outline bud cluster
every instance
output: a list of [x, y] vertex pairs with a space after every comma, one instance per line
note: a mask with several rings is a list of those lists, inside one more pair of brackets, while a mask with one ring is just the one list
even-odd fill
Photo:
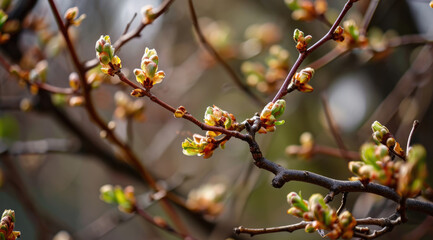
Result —
[[281, 116], [284, 112], [286, 104], [285, 100], [281, 99], [280, 99], [275, 102], [275, 103], [271, 102], [266, 105], [260, 114], [261, 126], [258, 132], [261, 133], [273, 132], [276, 128], [276, 125], [280, 125], [284, 124], [285, 120], [277, 121], [277, 118]]
[[[404, 162], [399, 160], [393, 161], [390, 156], [387, 148], [383, 145], [375, 145], [371, 143], [366, 143], [361, 148], [361, 157], [362, 161], [353, 161], [349, 162], [349, 170], [356, 175], [357, 175], [359, 180], [364, 181], [373, 181], [391, 187], [396, 187], [398, 180], [398, 175], [401, 167]], [[354, 180], [356, 178], [351, 178]]]
[[215, 138], [211, 137], [206, 137], [198, 134], [194, 134], [192, 139], [188, 138], [182, 143], [183, 153], [184, 154], [188, 156], [203, 156], [204, 159], [208, 158], [212, 156], [213, 152], [218, 146], [217, 140]]
[[313, 68], [308, 67], [298, 72], [293, 76], [292, 81], [289, 87], [289, 88], [296, 89], [299, 91], [304, 92], [306, 93], [311, 92], [314, 90], [312, 86], [308, 84], [309, 82], [312, 78], [315, 72]]
[[108, 185], [103, 185], [100, 189], [100, 199], [105, 202], [111, 204], [117, 204], [120, 211], [126, 212], [127, 213], [131, 213], [135, 211], [136, 207], [136, 200], [135, 196], [134, 189], [132, 186], [128, 186], [123, 189], [119, 186], [115, 186], [107, 184]]
[[[234, 130], [239, 125], [236, 121], [236, 119], [233, 114], [227, 112], [214, 105], [211, 107], [209, 106], [206, 110], [204, 117], [204, 121], [207, 125], [214, 126], [218, 126], [223, 127], [228, 130]], [[216, 137], [222, 134], [219, 132], [207, 131], [206, 136], [212, 137]]]
[[395, 189], [401, 196], [408, 197], [415, 197], [420, 193], [423, 187], [427, 174], [425, 159], [426, 159], [426, 151], [424, 147], [420, 145], [416, 145], [411, 147], [405, 161], [399, 158], [392, 159], [390, 155], [390, 148], [395, 153], [404, 155], [404, 151], [399, 146], [396, 148], [397, 143], [386, 127], [375, 121], [372, 126], [374, 140], [376, 141], [376, 145], [371, 143], [364, 144], [361, 149], [361, 157], [362, 161], [353, 161], [349, 162], [349, 170], [359, 177], [352, 180], [370, 181], [374, 181]]
[[309, 201], [304, 200], [301, 196], [294, 192], [292, 192], [287, 195], [287, 201], [292, 207], [288, 209], [287, 213], [294, 216], [302, 218], [307, 221], [311, 221], [311, 223], [307, 224], [305, 228], [305, 232], [311, 233], [320, 229], [329, 231], [325, 236], [331, 239], [339, 239], [337, 238], [350, 239], [353, 235], [353, 230], [356, 225], [356, 220], [349, 211], [345, 211], [339, 215], [337, 215], [336, 211], [331, 208], [326, 204], [322, 195], [318, 194], [313, 194], [309, 199]]
[[101, 35], [99, 39], [96, 43], [95, 49], [96, 51], [96, 55], [102, 67], [101, 70], [102, 72], [111, 76], [113, 76], [118, 72], [120, 71], [122, 67], [120, 58], [116, 55], [114, 55], [115, 50], [111, 43], [110, 37], [108, 35], [104, 36]]
[[312, 40], [312, 36], [310, 35], [304, 36], [304, 32], [300, 31], [299, 29], [295, 29], [293, 37], [294, 41], [295, 41], [297, 50], [301, 53], [305, 52], [307, 49], [308, 43]]
[[312, 1], [308, 0], [285, 0], [286, 5], [293, 11], [292, 14], [292, 18], [295, 20], [306, 21], [310, 21], [315, 19], [319, 16], [323, 15], [327, 10], [327, 1], [325, 0], [315, 0], [314, 3]]
[[20, 237], [21, 233], [18, 231], [14, 231], [15, 219], [15, 214], [14, 210], [4, 210], [0, 222], [0, 239], [3, 240], [14, 240]]
[[141, 69], [134, 69], [134, 75], [136, 76], [136, 80], [146, 89], [148, 90], [152, 88], [154, 84], [161, 83], [166, 74], [162, 71], [158, 71], [158, 67], [159, 59], [157, 53], [155, 49], [150, 49], [146, 47], [145, 51], [142, 57], [141, 64]]
[[79, 13], [79, 11], [78, 7], [71, 7], [73, 8], [69, 8], [65, 13], [64, 17], [67, 23], [67, 25], [70, 25], [79, 26], [84, 19], [86, 18], [86, 14], [82, 14], [82, 15], [78, 17]]
[[[203, 156], [204, 158], [208, 158], [212, 156], [214, 150], [219, 146], [223, 149], [227, 140], [218, 140], [214, 138], [222, 134], [221, 133], [212, 131], [207, 131], [206, 136], [202, 136], [198, 134], [194, 134], [192, 139], [188, 138], [182, 143], [183, 153], [188, 156], [195, 156], [193, 155]], [[216, 106], [209, 107], [206, 110], [204, 117], [204, 122], [210, 126], [214, 126], [223, 127], [228, 130], [237, 130], [238, 124], [234, 115], [223, 110]], [[180, 106], [175, 113], [178, 112], [184, 112]]]
[[400, 147], [400, 145], [395, 139], [388, 129], [377, 121], [375, 121], [371, 126], [373, 133], [372, 135], [374, 140], [378, 143], [380, 143], [384, 145], [389, 149], [393, 151], [396, 154], [400, 156], [404, 156], [405, 154], [404, 150]]

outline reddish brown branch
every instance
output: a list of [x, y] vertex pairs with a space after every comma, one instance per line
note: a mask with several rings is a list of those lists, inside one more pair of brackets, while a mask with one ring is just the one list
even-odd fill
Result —
[[[116, 53], [119, 51], [122, 46], [128, 42], [133, 39], [141, 36], [141, 33], [144, 28], [148, 25], [152, 23], [153, 22], [146, 22], [142, 19], [139, 26], [132, 31], [128, 33], [127, 32], [122, 35], [113, 45], [114, 48]], [[168, 10], [170, 6], [175, 0], [165, 0], [161, 5], [158, 11], [153, 14], [153, 20], [155, 20]], [[83, 64], [84, 68], [86, 71], [98, 65], [100, 61], [96, 58], [86, 62]], [[128, 25], [127, 28], [129, 28]]]
[[[101, 129], [107, 133], [107, 139], [109, 140], [119, 147], [123, 152], [129, 163], [137, 169], [143, 178], [154, 191], [159, 191], [163, 188], [158, 185], [153, 177], [142, 164], [140, 161], [132, 151], [129, 146], [121, 141], [107, 125], [104, 121], [98, 114], [95, 108], [90, 94], [91, 88], [87, 83], [85, 75], [85, 68], [80, 62], [74, 46], [69, 36], [66, 28], [59, 13], [56, 5], [53, 0], [49, 0], [49, 3], [58, 26], [65, 40], [68, 49], [80, 79], [81, 85], [83, 88], [83, 95], [85, 99], [85, 107], [90, 117]], [[161, 202], [164, 209], [182, 232], [186, 232], [186, 228], [179, 217], [170, 204], [164, 197]]]
[[328, 32], [318, 41], [304, 52], [300, 53], [296, 61], [292, 67], [283, 84], [271, 102], [275, 102], [279, 99], [285, 96], [289, 91], [287, 89], [293, 77], [297, 70], [308, 55], [326, 42], [332, 39], [333, 33], [351, 7], [352, 7], [353, 3], [358, 0], [348, 0], [334, 23]]

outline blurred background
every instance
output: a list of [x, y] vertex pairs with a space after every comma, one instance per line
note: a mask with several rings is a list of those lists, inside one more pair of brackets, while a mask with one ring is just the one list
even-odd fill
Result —
[[[149, 201], [150, 188], [130, 169], [113, 165], [119, 155], [117, 149], [100, 137], [100, 131], [90, 120], [84, 108], [69, 106], [67, 97], [43, 92], [33, 95], [1, 67], [0, 75], [0, 209], [14, 209], [16, 213], [16, 230], [22, 231], [22, 239], [178, 239], [148, 224], [140, 217], [119, 212], [115, 206], [104, 203], [99, 198], [99, 188], [105, 184], [134, 186], [139, 202], [152, 215], [166, 217], [159, 205]], [[388, 0], [379, 2], [368, 29], [369, 42], [365, 45], [360, 44], [318, 69], [310, 83], [315, 89], [312, 93], [293, 92], [285, 97], [287, 108], [282, 118], [287, 122], [272, 133], [258, 135], [257, 139], [265, 156], [269, 159], [291, 169], [307, 170], [344, 181], [352, 176], [344, 158], [317, 154], [309, 157], [286, 154], [289, 145], [300, 145], [299, 138], [305, 132], [310, 132], [315, 144], [338, 149], [325, 116], [325, 104], [339, 130], [345, 146], [352, 151], [357, 151], [364, 142], [372, 141], [370, 125], [375, 119], [387, 126], [404, 147], [414, 119], [421, 121], [411, 142], [424, 144], [430, 157], [433, 150], [433, 110], [431, 103], [433, 88], [433, 54], [431, 46], [433, 9], [429, 8], [428, 1], [409, 1]], [[236, 139], [229, 140], [224, 150], [218, 148], [210, 159], [182, 155], [181, 143], [194, 133], [206, 134], [188, 121], [174, 118], [172, 114], [144, 98], [139, 100], [129, 96], [130, 88], [119, 83], [117, 78], [102, 77], [94, 70], [98, 85], [92, 93], [98, 112], [107, 122], [112, 121], [116, 124], [115, 132], [130, 145], [142, 162], [163, 185], [186, 200], [194, 191], [218, 196], [212, 206], [218, 210], [201, 217], [176, 207], [192, 234], [199, 239], [250, 239], [249, 235], [234, 236], [233, 227], [268, 227], [292, 224], [301, 220], [285, 213], [289, 207], [285, 197], [290, 191], [300, 192], [306, 198], [315, 193], [327, 194], [327, 189], [300, 182], [289, 182], [280, 190], [270, 186], [273, 175], [254, 166], [247, 144]], [[284, 1], [210, 0], [194, 2], [203, 34], [241, 79], [264, 104], [271, 101], [298, 54], [291, 34], [297, 28], [313, 36], [313, 43], [326, 33], [329, 27], [319, 20], [295, 21]], [[155, 48], [159, 57], [159, 69], [165, 71], [166, 79], [152, 89], [153, 93], [173, 107], [182, 105], [197, 119], [202, 120], [206, 107], [215, 105], [233, 114], [239, 122], [251, 117], [264, 107], [238, 88], [228, 73], [200, 44], [194, 31], [186, 0], [177, 0], [169, 7], [168, 11], [143, 30], [140, 38], [135, 38], [122, 47], [117, 54], [122, 59], [123, 71], [133, 80], [132, 70], [139, 67], [145, 47]], [[23, 22], [27, 23], [13, 43], [1, 48], [3, 58], [29, 71], [40, 59], [48, 60], [47, 82], [58, 87], [68, 87], [68, 75], [75, 70], [46, 1], [37, 1]], [[81, 25], [70, 29], [80, 60], [85, 61], [95, 58], [94, 44], [101, 35], [109, 35], [113, 43], [120, 37], [136, 12], [138, 16], [130, 23], [130, 32], [138, 26], [142, 17], [140, 9], [149, 4], [158, 9], [162, 1], [65, 0], [56, 2], [62, 15], [68, 8], [77, 6], [86, 16]], [[349, 193], [347, 208], [357, 217], [387, 217], [394, 211], [396, 204], [371, 194]], [[433, 220], [420, 212], [408, 212], [409, 222], [396, 228], [380, 239], [432, 239]], [[278, 233], [256, 236], [252, 239], [321, 239], [318, 233], [308, 234], [300, 230], [293, 233]], [[361, 27], [364, 15], [372, 1], [360, 0], [349, 12], [345, 19], [352, 19]], [[324, 45], [307, 58], [300, 68], [308, 66], [340, 46], [333, 42]], [[328, 1], [327, 19], [332, 23], [346, 1]], [[393, 41], [399, 36], [421, 36], [427, 39], [413, 44]], [[11, 9], [26, 1], [12, 1]], [[330, 205], [338, 207], [341, 194]], [[429, 173], [433, 171], [433, 164], [428, 160]], [[208, 183], [206, 190], [196, 191]]]

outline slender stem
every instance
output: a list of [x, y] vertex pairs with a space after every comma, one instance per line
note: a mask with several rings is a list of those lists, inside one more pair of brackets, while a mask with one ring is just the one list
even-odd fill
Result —
[[[218, 132], [220, 132], [228, 136], [231, 136], [242, 140], [246, 140], [247, 136], [243, 134], [238, 131], [230, 130], [228, 130], [223, 127], [215, 126], [211, 126], [201, 122], [189, 113], [186, 113], [183, 117], [183, 118], [188, 120], [193, 123], [199, 127], [203, 130]], [[130, 80], [120, 71], [116, 73], [120, 80], [135, 89], [141, 89], [145, 95], [147, 97], [152, 101], [169, 111], [173, 113], [176, 111], [176, 108], [168, 104], [150, 92], [150, 91], [146, 90], [134, 83]]]
[[207, 40], [204, 35], [200, 28], [197, 17], [192, 0], [188, 0], [190, 14], [192, 21], [194, 29], [198, 36], [200, 41], [205, 48], [221, 65], [229, 75], [235, 84], [246, 94], [260, 106], [264, 106], [264, 102], [256, 95], [255, 95], [247, 85], [245, 85], [235, 72], [220, 55]]
[[[140, 173], [143, 178], [153, 190], [160, 191], [162, 188], [158, 185], [153, 177], [142, 164], [132, 151], [129, 146], [121, 141], [107, 125], [104, 121], [98, 114], [92, 101], [90, 91], [91, 93], [91, 88], [87, 83], [85, 75], [85, 70], [83, 66], [80, 62], [74, 46], [69, 36], [66, 28], [59, 13], [56, 5], [53, 0], [48, 0], [51, 8], [59, 29], [61, 32], [66, 42], [67, 46], [75, 67], [80, 78], [81, 84], [83, 88], [83, 93], [85, 100], [85, 107], [90, 117], [101, 129], [107, 133], [107, 139], [111, 140], [116, 145], [121, 149], [127, 158], [129, 163], [135, 167]], [[162, 206], [182, 232], [186, 232], [186, 228], [175, 211], [168, 201], [165, 198], [161, 200]]]
[[[141, 33], [142, 30], [148, 25], [152, 23], [153, 22], [146, 22], [142, 20], [139, 26], [131, 32], [122, 34], [118, 40], [113, 44], [113, 46], [116, 50], [115, 49], [116, 54], [124, 44], [135, 38], [140, 37]], [[170, 6], [175, 0], [165, 0], [161, 5], [158, 11], [155, 12], [153, 16], [153, 21], [155, 20], [168, 10]], [[99, 64], [99, 60], [96, 58], [86, 62], [83, 66], [86, 71], [94, 67]], [[129, 28], [128, 25], [127, 28]]]
[[305, 228], [305, 226], [311, 222], [302, 221], [302, 222], [290, 225], [284, 226], [275, 227], [263, 228], [246, 228], [242, 226], [238, 227], [234, 229], [235, 233], [238, 234], [244, 233], [249, 234], [252, 236], [256, 235], [272, 233], [279, 232], [292, 232], [301, 229]]
[[340, 215], [343, 210], [344, 210], [347, 200], [348, 192], [344, 192], [342, 195], [341, 202], [341, 204], [337, 211], [337, 215]]
[[408, 137], [406, 150], [406, 154], [410, 153], [409, 152], [410, 145], [412, 140], [413, 134], [415, 130], [419, 125], [419, 121], [418, 120], [414, 120], [412, 128]]
[[304, 52], [300, 53], [296, 61], [292, 67], [283, 84], [271, 102], [275, 102], [279, 99], [283, 97], [288, 93], [287, 88], [289, 85], [294, 75], [301, 64], [309, 54], [315, 50], [326, 42], [332, 39], [332, 36], [335, 30], [342, 20], [348, 11], [356, 0], [348, 0], [340, 13], [338, 17], [330, 29], [325, 36], [324, 36], [318, 41]]

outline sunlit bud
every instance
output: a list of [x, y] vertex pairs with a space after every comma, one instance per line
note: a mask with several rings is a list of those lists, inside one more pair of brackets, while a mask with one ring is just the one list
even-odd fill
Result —
[[332, 36], [332, 39], [336, 41], [340, 42], [344, 41], [344, 37], [343, 32], [344, 34], [344, 29], [340, 26], [338, 26], [334, 32]]
[[391, 137], [387, 139], [386, 142], [386, 146], [390, 148], [393, 147], [396, 143], [395, 139]]
[[299, 72], [299, 77], [298, 81], [299, 80], [301, 84], [308, 83], [313, 76], [314, 74], [314, 70], [315, 69], [308, 67], [304, 69]]
[[360, 175], [360, 171], [359, 173], [361, 167], [365, 165], [363, 162], [357, 161], [352, 161], [350, 162], [349, 163], [349, 170], [355, 174]]
[[292, 192], [287, 195], [287, 199], [288, 203], [304, 212], [308, 211], [308, 203], [304, 200], [297, 194], [294, 192]]
[[186, 111], [185, 107], [181, 106], [179, 106], [174, 113], [174, 116], [177, 118], [181, 118], [185, 115], [187, 111]]
[[355, 226], [353, 225], [357, 223], [356, 222], [352, 215], [349, 211], [345, 211], [338, 216], [338, 217], [340, 225], [345, 229], [349, 228], [351, 226]]
[[135, 88], [137, 89], [132, 90], [130, 94], [132, 96], [137, 97], [141, 97], [145, 96], [145, 91], [139, 88]]
[[288, 214], [299, 217], [303, 217], [303, 213], [304, 213], [303, 211], [295, 207], [293, 207], [287, 210], [287, 214]]
[[432, 0], [429, 4], [430, 7], [433, 8], [433, 2]]
[[304, 36], [304, 33], [298, 29], [295, 29], [294, 32], [293, 38], [296, 43], [302, 40], [303, 40]]
[[155, 15], [153, 11], [153, 7], [148, 5], [149, 6], [144, 6], [141, 10], [141, 12], [144, 18], [144, 22], [145, 24], [149, 24], [153, 22], [155, 18]]
[[84, 102], [84, 97], [80, 96], [72, 96], [69, 100], [69, 105], [72, 107], [81, 106], [83, 105], [85, 101]]
[[79, 26], [81, 23], [86, 17], [86, 15], [84, 14], [80, 15], [82, 16], [77, 17], [79, 13], [79, 11], [78, 7], [71, 7], [73, 8], [69, 8], [65, 13], [64, 17], [66, 21], [70, 24], [75, 26]]
[[278, 99], [273, 105], [271, 110], [271, 114], [276, 118], [280, 117], [284, 112], [286, 104], [285, 100], [281, 99]]
[[69, 76], [69, 84], [71, 88], [75, 91], [79, 90], [80, 86], [80, 82], [78, 74], [76, 72], [72, 72]]

